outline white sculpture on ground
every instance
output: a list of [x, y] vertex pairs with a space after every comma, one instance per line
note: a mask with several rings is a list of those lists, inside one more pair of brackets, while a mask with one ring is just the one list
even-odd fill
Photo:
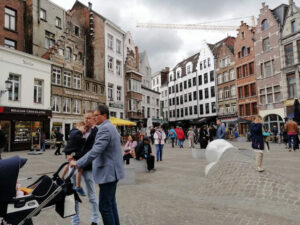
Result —
[[218, 139], [209, 143], [206, 149], [205, 156], [206, 154], [206, 160], [210, 163], [206, 166], [205, 171], [205, 176], [207, 176], [211, 168], [215, 165], [216, 165], [219, 160], [225, 151], [232, 149], [237, 150], [237, 148], [227, 141], [223, 139]]

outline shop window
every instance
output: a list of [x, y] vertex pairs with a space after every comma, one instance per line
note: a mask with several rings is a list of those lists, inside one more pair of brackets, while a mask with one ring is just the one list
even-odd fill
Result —
[[10, 74], [8, 80], [11, 81], [12, 86], [11, 87], [8, 92], [8, 99], [12, 101], [19, 101], [20, 93], [19, 95], [20, 81], [20, 76], [16, 75]]
[[29, 121], [16, 121], [15, 124], [15, 130], [14, 139], [14, 143], [26, 143], [31, 142], [31, 122]]
[[4, 26], [7, 29], [14, 31], [16, 31], [16, 20], [17, 12], [15, 10], [5, 7]]
[[35, 79], [34, 82], [34, 103], [42, 103], [43, 89], [43, 82], [44, 81]]

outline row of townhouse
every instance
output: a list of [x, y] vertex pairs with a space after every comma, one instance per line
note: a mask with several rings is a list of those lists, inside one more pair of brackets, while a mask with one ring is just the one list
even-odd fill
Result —
[[[65, 10], [58, 5], [48, 0], [5, 0], [0, 2], [0, 47], [0, 58], [1, 68], [10, 68], [2, 71], [0, 87], [0, 123], [7, 134], [9, 142], [7, 150], [30, 149], [33, 143], [36, 132], [42, 130], [49, 139], [51, 130], [60, 128], [66, 141], [67, 140], [69, 132], [75, 124], [83, 119], [83, 114], [88, 110], [94, 110], [100, 104], [105, 104], [109, 107], [111, 116], [139, 121], [145, 118], [158, 118], [160, 113], [159, 93], [152, 90], [151, 81], [151, 67], [146, 52], [140, 53], [132, 38], [130, 32], [125, 32], [111, 21], [93, 10], [91, 2], [87, 6], [76, 0], [71, 10]], [[11, 54], [15, 54], [15, 60], [7, 61]], [[151, 104], [146, 100], [151, 97]], [[34, 97], [30, 91], [33, 90]]]
[[182, 61], [168, 72], [168, 83], [158, 83], [163, 71], [153, 75], [152, 80], [155, 89], [161, 91], [161, 114], [163, 118], [171, 122], [182, 122], [188, 125], [201, 121], [208, 123], [216, 118], [221, 119], [231, 133], [236, 129], [242, 134], [246, 134], [249, 130], [249, 122], [257, 115], [261, 115], [266, 129], [270, 130], [274, 128], [278, 129], [283, 125], [285, 117], [293, 117], [293, 109], [294, 99], [298, 99], [300, 95], [299, 71], [300, 53], [300, 12], [293, 0], [289, 0], [289, 4], [282, 4], [272, 10], [263, 2], [256, 26], [252, 28], [242, 21], [237, 31], [237, 37], [228, 37], [214, 44], [202, 43], [198, 53]]

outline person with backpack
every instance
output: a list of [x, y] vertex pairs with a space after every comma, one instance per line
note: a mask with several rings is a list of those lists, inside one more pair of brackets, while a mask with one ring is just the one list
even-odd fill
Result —
[[172, 147], [173, 149], [174, 147], [174, 143], [176, 139], [177, 136], [175, 130], [174, 131], [174, 126], [171, 126], [171, 128], [168, 133], [168, 137], [171, 139]]
[[161, 127], [159, 126], [156, 130], [153, 137], [154, 137], [154, 143], [156, 147], [156, 157], [157, 161], [162, 161], [163, 149], [166, 137], [165, 133]]

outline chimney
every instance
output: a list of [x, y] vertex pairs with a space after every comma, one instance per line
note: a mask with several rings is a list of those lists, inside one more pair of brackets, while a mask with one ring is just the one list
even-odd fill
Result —
[[92, 3], [90, 2], [88, 2], [88, 8], [91, 12], [92, 8]]
[[289, 5], [293, 5], [294, 1], [293, 3], [293, 0], [289, 0]]

